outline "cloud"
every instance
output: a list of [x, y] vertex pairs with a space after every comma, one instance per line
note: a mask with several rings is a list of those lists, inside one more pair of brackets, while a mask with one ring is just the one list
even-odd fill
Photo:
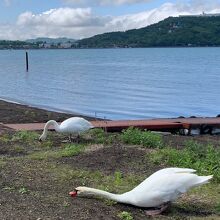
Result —
[[97, 26], [101, 26], [105, 24], [107, 20], [106, 16], [103, 20], [103, 17], [99, 17], [92, 14], [91, 8], [79, 8], [75, 9], [71, 8], [61, 8], [57, 9], [52, 9], [43, 13], [39, 14], [36, 15], [31, 12], [26, 12], [18, 16], [17, 25], [22, 26], [35, 26], [35, 27], [39, 26], [56, 27], [71, 28], [80, 27]]
[[34, 14], [31, 12], [25, 12], [19, 15], [16, 24], [0, 25], [0, 39], [24, 39], [40, 37], [68, 37], [78, 39], [92, 36], [97, 34], [114, 31], [123, 31], [131, 29], [144, 27], [157, 22], [171, 16], [196, 14], [200, 14], [204, 11], [207, 13], [220, 13], [220, 3], [214, 0], [212, 1], [194, 0], [187, 3], [180, 2], [176, 3], [166, 3], [157, 8], [139, 13], [120, 16], [102, 16], [94, 14], [91, 8], [62, 8], [52, 9], [39, 14]]
[[66, 4], [77, 5], [102, 5], [100, 6], [109, 5], [121, 5], [130, 4], [145, 3], [150, 1], [152, 0], [63, 0]]

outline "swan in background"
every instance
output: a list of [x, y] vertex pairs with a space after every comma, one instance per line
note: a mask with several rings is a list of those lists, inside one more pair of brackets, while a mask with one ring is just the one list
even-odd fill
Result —
[[54, 126], [55, 131], [61, 133], [65, 133], [70, 135], [70, 141], [71, 139], [71, 134], [77, 134], [79, 137], [79, 134], [92, 128], [94, 128], [94, 126], [88, 121], [83, 118], [79, 117], [72, 117], [68, 119], [63, 121], [60, 125], [54, 120], [50, 120], [45, 124], [43, 133], [42, 134], [39, 138], [40, 141], [44, 141], [46, 138], [47, 137], [48, 129], [51, 125]]
[[115, 194], [100, 190], [92, 188], [86, 187], [77, 187], [74, 191], [69, 193], [70, 196], [74, 197], [79, 194], [84, 195], [95, 195], [99, 196], [116, 201], [116, 202], [129, 204], [140, 207], [147, 208], [157, 208], [155, 209], [146, 211], [146, 214], [151, 216], [156, 215], [161, 213], [168, 207], [170, 203], [174, 201], [182, 194], [188, 191], [190, 188], [208, 183], [208, 182], [212, 177], [212, 175], [208, 176], [198, 176], [193, 169], [181, 168], [166, 168], [156, 172], [150, 176], [140, 184], [132, 190], [128, 192], [121, 194]]

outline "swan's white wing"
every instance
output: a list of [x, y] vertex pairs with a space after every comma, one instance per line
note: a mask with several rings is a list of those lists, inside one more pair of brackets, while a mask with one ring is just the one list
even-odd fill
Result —
[[165, 168], [158, 171], [153, 174], [160, 173], [160, 174], [165, 173], [163, 174], [167, 173], [165, 174], [172, 173], [192, 173], [196, 172], [196, 170], [188, 168], [182, 168], [173, 167], [169, 168]]
[[153, 175], [148, 178], [139, 185], [129, 192], [134, 197], [135, 196], [134, 200], [136, 204], [132, 204], [143, 207], [151, 207], [158, 206], [165, 202], [172, 201], [176, 200], [181, 194], [186, 192], [192, 187], [204, 184], [208, 182], [208, 180], [212, 178], [212, 176], [204, 176], [206, 177], [199, 176], [193, 173], [181, 172], [173, 172], [163, 173], [162, 171], [161, 175]]
[[155, 178], [155, 177], [167, 174], [180, 173], [192, 173], [196, 172], [196, 170], [187, 168], [165, 168], [163, 169], [162, 169], [152, 174], [152, 175], [148, 177], [148, 179], [151, 178]]
[[63, 132], [68, 132], [72, 133], [77, 132], [75, 133], [85, 131], [91, 128], [93, 128], [92, 124], [88, 121], [83, 118], [79, 117], [74, 117], [70, 118], [66, 120], [61, 123], [60, 128]]

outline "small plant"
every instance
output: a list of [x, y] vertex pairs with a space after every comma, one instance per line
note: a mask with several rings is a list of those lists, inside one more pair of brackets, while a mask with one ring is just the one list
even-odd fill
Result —
[[107, 137], [106, 133], [103, 129], [99, 128], [95, 129], [92, 129], [90, 132], [91, 135], [95, 142], [95, 143], [99, 143], [101, 144], [106, 142]]
[[215, 208], [218, 213], [220, 213], [220, 203], [219, 201]]
[[117, 186], [121, 184], [122, 182], [122, 173], [117, 171], [115, 173], [115, 185]]
[[122, 133], [121, 137], [123, 142], [129, 144], [142, 145], [146, 147], [156, 148], [161, 147], [162, 147], [162, 136], [159, 134], [154, 133], [149, 131], [142, 131], [137, 128], [135, 128], [131, 127], [127, 129], [122, 131]]
[[15, 189], [15, 187], [11, 186], [13, 187], [9, 186], [7, 186], [3, 188], [3, 190], [8, 191], [14, 191]]
[[67, 145], [64, 149], [59, 152], [59, 154], [63, 157], [70, 157], [80, 154], [83, 150], [84, 152], [85, 147], [81, 145], [77, 145], [69, 144], [71, 145]]
[[102, 129], [101, 128], [97, 128], [95, 129], [91, 129], [89, 133], [94, 141], [94, 143], [101, 144], [110, 144], [114, 142], [116, 140], [117, 136], [116, 134], [111, 134], [106, 132]]
[[63, 206], [65, 207], [69, 207], [70, 205], [70, 203], [66, 201], [64, 201]]
[[17, 191], [22, 194], [24, 194], [28, 193], [28, 190], [24, 187], [21, 188]]
[[125, 211], [123, 211], [121, 212], [117, 215], [121, 220], [133, 220], [134, 219], [130, 213]]
[[201, 145], [196, 142], [188, 142], [183, 150], [180, 150], [172, 148], [168, 148], [168, 147], [160, 150], [156, 152], [153, 152], [150, 158], [153, 163], [158, 164], [164, 163], [171, 166], [184, 167], [189, 167], [194, 169], [198, 171], [200, 174], [205, 175], [209, 175], [213, 174], [214, 175], [214, 179], [218, 182], [220, 181], [220, 150], [217, 148], [215, 148], [211, 145]]
[[117, 204], [117, 202], [112, 200], [106, 199], [104, 201], [107, 206], [112, 206], [116, 204]]
[[37, 140], [39, 135], [35, 132], [25, 131], [21, 131], [17, 132], [12, 138], [12, 141], [28, 141], [26, 142], [31, 141]]

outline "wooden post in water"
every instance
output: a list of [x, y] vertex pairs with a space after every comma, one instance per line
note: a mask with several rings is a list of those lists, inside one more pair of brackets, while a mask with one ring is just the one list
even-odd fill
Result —
[[26, 50], [26, 69], [27, 73], [29, 69], [28, 56], [28, 52]]

